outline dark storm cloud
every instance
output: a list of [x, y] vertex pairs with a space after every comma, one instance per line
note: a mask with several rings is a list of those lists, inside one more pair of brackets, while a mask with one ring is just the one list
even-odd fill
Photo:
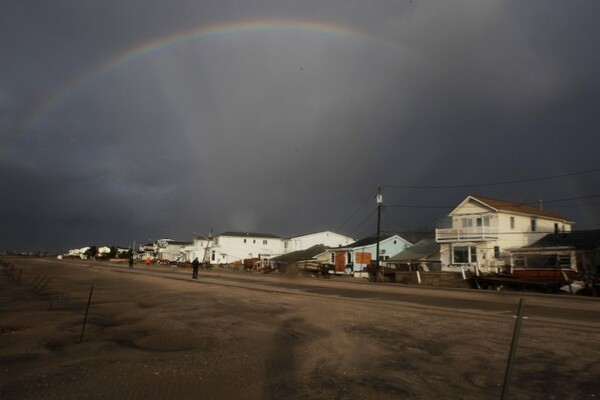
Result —
[[[600, 124], [598, 71], [598, 7], [595, 3], [467, 1], [278, 2], [211, 1], [146, 2], [142, 9], [137, 2], [9, 2], [0, 18], [0, 130], [2, 179], [10, 189], [0, 197], [3, 229], [0, 248], [61, 249], [89, 244], [126, 244], [164, 236], [185, 239], [210, 229], [264, 231], [285, 235], [335, 228], [356, 237], [372, 232], [375, 223], [367, 218], [375, 206], [370, 198], [379, 184], [399, 186], [489, 183], [555, 175], [597, 168], [595, 138]], [[598, 173], [522, 184], [431, 190], [384, 187], [387, 229], [417, 230], [433, 228], [450, 209], [400, 208], [392, 205], [457, 205], [467, 194], [476, 193], [508, 200], [532, 202], [589, 195], [597, 185]], [[111, 65], [130, 50], [165, 37], [212, 24], [282, 17], [344, 26], [355, 34], [335, 34], [313, 29], [258, 31], [198, 38], [165, 46], [121, 65]], [[599, 226], [598, 206], [554, 208], [583, 228]]]

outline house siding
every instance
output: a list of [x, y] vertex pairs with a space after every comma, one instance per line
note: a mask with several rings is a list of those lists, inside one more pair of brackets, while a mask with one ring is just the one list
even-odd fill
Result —
[[254, 258], [258, 257], [265, 258], [270, 258], [279, 255], [283, 253], [283, 239], [271, 237], [251, 236], [225, 236], [219, 235], [214, 238], [212, 245], [209, 249], [209, 258], [211, 263], [218, 264], [228, 264], [248, 258]]

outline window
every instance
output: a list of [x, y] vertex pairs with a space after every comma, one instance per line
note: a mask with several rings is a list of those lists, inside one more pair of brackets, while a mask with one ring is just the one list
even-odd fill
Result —
[[255, 238], [254, 240], [253, 238], [253, 244], [257, 243], [256, 242]]
[[214, 245], [217, 246], [219, 242], [219, 238], [217, 237], [215, 238], [214, 239]]
[[471, 248], [470, 246], [470, 260], [472, 263], [476, 263], [477, 261], [477, 256], [476, 247], [472, 246]]
[[455, 247], [453, 251], [453, 263], [468, 263], [468, 247], [464, 247], [462, 246], [460, 247]]
[[527, 264], [526, 259], [524, 256], [515, 256], [514, 259], [514, 264], [515, 268], [526, 268]]
[[468, 218], [462, 218], [462, 227], [465, 228], [472, 227], [473, 225], [473, 220]]
[[477, 263], [477, 254], [475, 246], [457, 246], [453, 248], [453, 263], [461, 264], [473, 263]]
[[537, 228], [537, 220], [532, 218], [531, 221], [531, 230], [532, 232], [536, 232]]
[[554, 223], [554, 233], [559, 233], [559, 227], [558, 223]]
[[212, 250], [211, 253], [211, 260], [214, 261], [215, 261], [215, 250]]
[[510, 227], [511, 229], [515, 229], [515, 219], [514, 217], [510, 217]]
[[571, 268], [571, 259], [570, 255], [558, 255], [558, 266], [561, 268]]
[[499, 259], [500, 257], [500, 251], [499, 246], [494, 246], [494, 258]]
[[481, 227], [484, 226], [489, 227], [489, 221], [490, 223], [489, 216], [485, 216], [483, 217], [478, 217], [476, 220], [476, 225], [477, 227]]
[[267, 244], [267, 240], [263, 240], [263, 245], [266, 245]]

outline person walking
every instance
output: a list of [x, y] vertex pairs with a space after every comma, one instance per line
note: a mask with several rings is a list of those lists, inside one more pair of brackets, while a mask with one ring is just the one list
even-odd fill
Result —
[[200, 264], [200, 263], [197, 257], [193, 260], [192, 265], [193, 269], [193, 273], [192, 277], [193, 279], [197, 279], [198, 277], [198, 272]]
[[130, 270], [131, 269], [133, 269], [134, 259], [132, 254], [129, 258], [128, 262]]

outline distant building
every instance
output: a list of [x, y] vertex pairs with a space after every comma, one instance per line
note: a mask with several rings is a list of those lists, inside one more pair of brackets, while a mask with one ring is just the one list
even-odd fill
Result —
[[284, 239], [276, 235], [265, 233], [235, 232], [229, 232], [219, 233], [212, 238], [212, 242], [209, 247], [209, 260], [211, 264], [227, 264], [244, 260], [250, 258], [257, 258], [268, 259], [274, 256], [282, 254], [284, 249]]
[[185, 255], [186, 261], [193, 261], [195, 257], [202, 262], [209, 261], [210, 255], [210, 246], [212, 242], [211, 238], [204, 236], [196, 236], [190, 246], [183, 247], [182, 251]]
[[284, 240], [284, 253], [288, 253], [292, 252], [305, 250], [316, 245], [323, 245], [330, 248], [343, 247], [355, 242], [355, 239], [330, 231], [322, 231], [318, 232], [291, 237]]
[[182, 241], [177, 241], [170, 239], [161, 239], [157, 241], [157, 254], [156, 259], [161, 261], [174, 262], [180, 262], [187, 261], [185, 249], [193, 244], [192, 242]]

